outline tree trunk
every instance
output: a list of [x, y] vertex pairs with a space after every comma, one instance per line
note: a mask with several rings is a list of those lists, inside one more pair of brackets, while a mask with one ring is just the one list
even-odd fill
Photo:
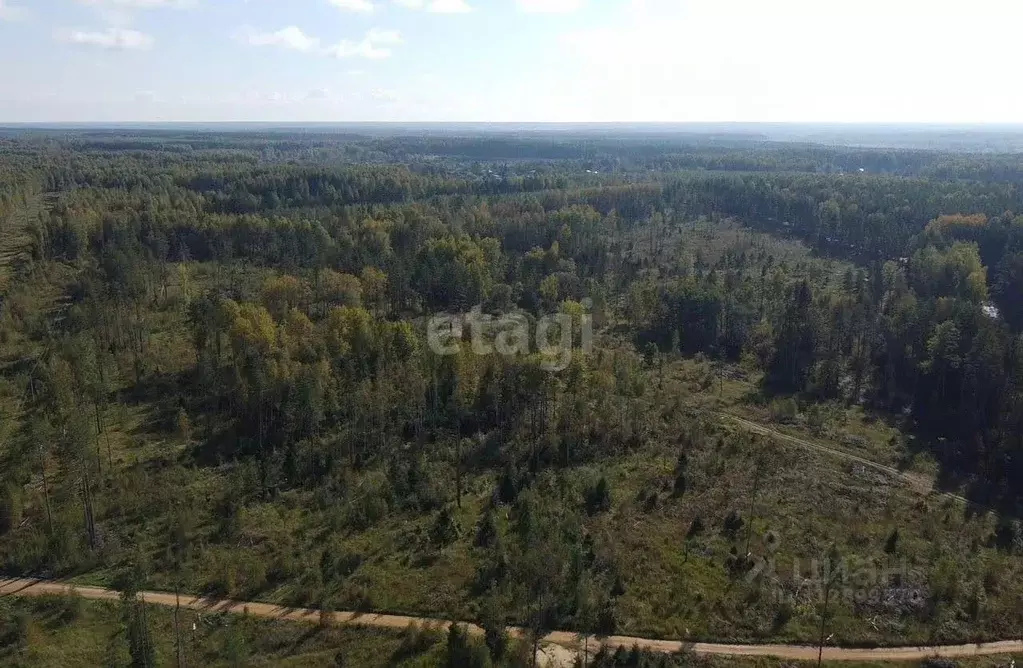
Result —
[[95, 550], [96, 544], [96, 539], [91, 490], [88, 471], [87, 470], [88, 465], [87, 461], [83, 461], [84, 472], [83, 477], [84, 497], [83, 501], [84, 509], [84, 517], [89, 544], [91, 550]]
[[175, 606], [174, 617], [175, 643], [177, 668], [183, 668], [184, 665], [183, 660], [179, 620], [180, 608], [180, 578], [175, 581]]
[[462, 457], [462, 449], [460, 431], [456, 435], [456, 459], [455, 463], [456, 491], [456, 504], [458, 509], [461, 509], [462, 505], [462, 475], [461, 471]]
[[44, 494], [44, 500], [47, 518], [48, 532], [52, 534], [52, 518], [50, 501], [48, 487], [48, 481], [46, 471], [46, 454], [42, 447], [41, 443], [39, 447], [40, 453], [42, 479]]
[[831, 587], [831, 583], [830, 582], [826, 584], [825, 591], [825, 595], [821, 617], [821, 622], [819, 640], [819, 653], [817, 666], [820, 668], [822, 663], [823, 649], [825, 639], [827, 612]]
[[531, 664], [532, 668], [537, 668], [537, 656], [541, 640], [543, 625], [543, 594], [540, 593], [538, 599], [538, 606], [536, 619], [532, 631], [532, 647]]

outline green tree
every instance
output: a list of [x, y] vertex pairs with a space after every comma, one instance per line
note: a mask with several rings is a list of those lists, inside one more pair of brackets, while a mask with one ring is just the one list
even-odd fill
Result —
[[134, 567], [130, 572], [124, 575], [120, 584], [122, 617], [132, 668], [153, 668], [157, 665], [156, 656], [147, 615], [147, 609], [141, 589], [146, 579], [140, 570]]

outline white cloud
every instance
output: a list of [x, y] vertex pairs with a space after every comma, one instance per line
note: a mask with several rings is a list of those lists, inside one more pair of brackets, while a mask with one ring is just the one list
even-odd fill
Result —
[[365, 13], [369, 13], [373, 12], [375, 8], [373, 4], [370, 0], [329, 0], [330, 4], [344, 10]]
[[289, 26], [274, 32], [259, 32], [250, 27], [242, 28], [235, 37], [242, 42], [254, 46], [270, 46], [303, 52], [314, 52], [320, 50], [320, 42], [319, 38], [307, 35], [297, 26]]
[[362, 40], [356, 42], [349, 40], [344, 40], [326, 49], [326, 54], [340, 59], [344, 58], [359, 57], [369, 59], [382, 59], [390, 57], [393, 53], [390, 47], [403, 43], [399, 32], [392, 30], [371, 29]]
[[517, 6], [522, 12], [533, 13], [562, 14], [571, 13], [582, 9], [585, 4], [585, 0], [517, 0]]
[[114, 50], [144, 50], [152, 47], [154, 40], [151, 35], [136, 30], [117, 28], [110, 28], [103, 31], [74, 30], [59, 32], [57, 38], [68, 43]]
[[346, 39], [331, 45], [324, 45], [320, 38], [306, 34], [296, 26], [290, 26], [274, 32], [260, 32], [251, 27], [244, 27], [235, 34], [236, 41], [256, 47], [276, 47], [306, 53], [319, 54], [341, 59], [348, 58], [385, 59], [392, 55], [392, 47], [401, 44], [403, 40], [399, 32], [394, 30], [384, 30], [376, 28], [369, 30], [361, 40], [350, 40]]
[[401, 101], [402, 97], [398, 92], [390, 89], [375, 88], [369, 92], [371, 99], [382, 102], [395, 103]]
[[109, 26], [127, 28], [133, 23], [134, 13], [140, 11], [164, 9], [183, 10], [193, 8], [199, 4], [199, 0], [75, 0], [80, 4], [93, 8], [101, 19]]
[[100, 7], [124, 9], [158, 9], [162, 8], [179, 9], [185, 9], [193, 7], [198, 4], [198, 0], [76, 0], [81, 4], [92, 6]]
[[424, 10], [431, 13], [464, 13], [472, 11], [471, 6], [464, 0], [394, 0], [395, 4], [408, 9], [417, 10]]
[[471, 11], [471, 7], [463, 0], [433, 0], [428, 7], [428, 12], [439, 13], [463, 13]]
[[383, 30], [374, 28], [366, 33], [365, 40], [378, 44], [391, 45], [401, 44], [403, 40], [399, 32], [395, 30]]

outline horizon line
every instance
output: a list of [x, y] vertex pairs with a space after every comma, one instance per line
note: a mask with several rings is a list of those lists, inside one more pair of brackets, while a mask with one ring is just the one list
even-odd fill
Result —
[[39, 127], [78, 125], [87, 126], [164, 125], [280, 125], [303, 126], [330, 125], [334, 126], [355, 125], [479, 125], [490, 126], [515, 125], [538, 126], [551, 125], [574, 126], [584, 125], [595, 126], [818, 126], [887, 127], [901, 126], [920, 127], [978, 127], [985, 128], [1006, 127], [1023, 129], [1023, 120], [1010, 122], [990, 121], [898, 121], [894, 120], [872, 121], [764, 121], [757, 120], [741, 121], [517, 121], [483, 121], [461, 120], [446, 121], [426, 120], [356, 120], [334, 121], [244, 120], [92, 120], [88, 121], [66, 120], [25, 121], [21, 120], [0, 120], [0, 127], [28, 126]]

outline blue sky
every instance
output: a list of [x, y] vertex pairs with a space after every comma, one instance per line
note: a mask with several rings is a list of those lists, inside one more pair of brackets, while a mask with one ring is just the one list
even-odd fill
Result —
[[1023, 122], [1023, 89], [1019, 85], [1019, 63], [1023, 63], [1023, 5], [1015, 0], [600, 0], [0, 0], [0, 122], [93, 121], [631, 121]]

